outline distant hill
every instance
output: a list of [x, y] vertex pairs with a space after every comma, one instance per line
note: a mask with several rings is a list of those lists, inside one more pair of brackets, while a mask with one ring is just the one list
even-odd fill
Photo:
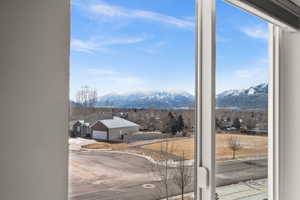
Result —
[[263, 109], [263, 110], [267, 109], [268, 103], [268, 84], [258, 84], [260, 85], [253, 86], [246, 89], [238, 90], [228, 90], [218, 94], [216, 97], [216, 101], [217, 107], [222, 108], [227, 108], [248, 109]]
[[132, 108], [143, 109], [186, 109], [192, 107], [194, 100], [194, 96], [189, 93], [182, 91], [177, 91], [173, 92], [167, 91], [154, 91], [150, 92], [138, 92], [123, 94], [110, 94], [100, 97], [97, 106], [100, 107], [104, 106], [107, 107]]
[[[148, 109], [188, 109], [193, 107], [195, 100], [193, 95], [184, 91], [153, 91], [151, 92], [135, 92], [123, 94], [110, 94], [100, 97], [96, 105], [98, 107], [106, 107], [125, 108]], [[260, 85], [253, 86], [246, 89], [236, 90], [228, 90], [220, 93], [216, 95], [216, 105], [218, 108], [231, 109], [258, 109], [263, 110], [267, 109], [268, 103], [268, 84], [258, 84]], [[75, 107], [79, 107], [80, 105], [72, 101], [71, 100], [71, 105]]]

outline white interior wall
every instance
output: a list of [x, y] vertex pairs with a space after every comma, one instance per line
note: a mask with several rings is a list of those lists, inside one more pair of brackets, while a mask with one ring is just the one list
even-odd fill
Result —
[[284, 32], [282, 35], [282, 41], [280, 51], [280, 128], [280, 176], [280, 200], [300, 199], [300, 191], [299, 187], [300, 183], [300, 117], [300, 46], [300, 33], [292, 33]]
[[67, 145], [68, 113], [68, 57], [69, 23], [69, 6], [68, 0], [2, 0], [0, 7], [0, 95], [0, 187], [0, 200], [67, 200], [67, 160], [68, 156]]

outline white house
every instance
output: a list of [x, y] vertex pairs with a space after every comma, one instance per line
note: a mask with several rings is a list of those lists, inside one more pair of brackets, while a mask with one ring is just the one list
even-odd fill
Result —
[[92, 138], [101, 140], [105, 140], [109, 141], [114, 140], [127, 140], [128, 137], [134, 133], [138, 132], [140, 127], [140, 125], [119, 117], [113, 117], [113, 119], [98, 120], [93, 124], [91, 125], [92, 133]]

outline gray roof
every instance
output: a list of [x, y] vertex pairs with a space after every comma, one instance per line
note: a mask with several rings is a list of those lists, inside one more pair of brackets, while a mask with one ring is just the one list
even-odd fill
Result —
[[80, 124], [84, 124], [84, 120], [72, 120], [74, 121], [70, 121], [69, 124], [70, 126], [74, 126], [78, 121]]
[[100, 122], [108, 128], [117, 128], [134, 127], [139, 127], [139, 125], [130, 121], [123, 119], [119, 117], [113, 117], [113, 119], [100, 120]]

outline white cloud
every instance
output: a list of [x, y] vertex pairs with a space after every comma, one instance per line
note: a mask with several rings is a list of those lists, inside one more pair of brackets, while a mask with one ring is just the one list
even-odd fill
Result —
[[71, 74], [71, 87], [70, 94], [72, 98], [75, 98], [77, 88], [79, 88], [83, 85], [88, 85], [93, 87], [97, 89], [99, 94], [102, 95], [114, 92], [129, 92], [139, 90], [144, 90], [147, 86], [147, 80], [136, 75], [132, 73], [125, 71], [126, 72], [116, 70], [108, 67], [80, 67], [80, 70]]
[[240, 79], [259, 80], [264, 81], [268, 79], [268, 62], [269, 64], [268, 58], [262, 57], [263, 58], [258, 58], [252, 65], [251, 67], [247, 66], [247, 67], [240, 68], [234, 72], [235, 77], [239, 79]]
[[249, 79], [254, 78], [260, 76], [264, 73], [264, 69], [262, 68], [258, 68], [258, 67], [256, 68], [252, 68], [240, 69], [236, 71], [235, 70], [235, 75], [237, 78], [244, 79]]
[[189, 21], [194, 22], [195, 22], [195, 16], [187, 16], [183, 18], [187, 20]]
[[90, 41], [85, 41], [76, 39], [72, 39], [71, 44], [71, 50], [85, 53], [93, 53], [98, 50], [99, 50], [99, 45], [97, 43]]
[[103, 79], [111, 82], [114, 84], [120, 85], [135, 86], [143, 83], [143, 80], [137, 77], [131, 76], [123, 76], [125, 77], [118, 75], [120, 76], [114, 76], [105, 78]]
[[219, 93], [226, 90], [233, 89], [242, 89], [259, 84], [264, 83], [268, 81], [269, 68], [268, 67], [268, 62], [267, 58], [263, 57], [261, 58], [257, 58], [254, 62], [245, 64], [244, 65], [243, 67], [235, 67], [233, 68], [234, 70], [224, 74], [225, 73], [221, 72], [217, 73], [217, 82], [216, 84], [217, 88], [217, 93]]
[[145, 82], [144, 80], [138, 77], [130, 75], [126, 75], [118, 73], [114, 75], [103, 75], [98, 77], [98, 78], [91, 80], [91, 85], [95, 85], [99, 88], [98, 89], [101, 94], [105, 94], [115, 92], [128, 92], [136, 90], [142, 89], [146, 86], [144, 86]]
[[108, 38], [102, 41], [101, 44], [104, 45], [121, 45], [132, 44], [142, 42], [147, 39], [145, 38], [147, 37], [140, 37], [124, 38], [119, 38], [115, 37], [117, 38]]
[[264, 26], [260, 25], [256, 25], [258, 26], [246, 27], [241, 29], [241, 31], [247, 35], [247, 36], [258, 39], [266, 39], [267, 41], [268, 37], [268, 28]]
[[116, 72], [110, 69], [96, 68], [89, 68], [88, 71], [90, 74], [95, 75], [112, 75], [116, 74]]
[[134, 76], [127, 75], [113, 70], [108, 68], [90, 68], [87, 70], [90, 75], [94, 75], [97, 76], [96, 81], [101, 81], [106, 82], [109, 87], [116, 85], [124, 87], [134, 86], [142, 84], [144, 81], [138, 77]]
[[146, 37], [105, 37], [101, 38], [97, 38], [92, 40], [88, 40], [72, 39], [71, 42], [71, 50], [74, 51], [92, 54], [98, 51], [102, 51], [106, 52], [109, 51], [109, 47], [113, 45], [125, 45], [138, 43], [143, 41], [146, 40]]
[[105, 16], [106, 17], [112, 18], [127, 19], [138, 19], [156, 22], [175, 26], [179, 28], [185, 28], [190, 29], [194, 27], [194, 22], [188, 19], [182, 19], [175, 17], [150, 11], [144, 10], [140, 10], [130, 9], [118, 6], [112, 5], [103, 2], [99, 2], [94, 4], [90, 4], [89, 6], [81, 5], [79, 6], [85, 9], [90, 13], [94, 15], [100, 15], [101, 17]]

